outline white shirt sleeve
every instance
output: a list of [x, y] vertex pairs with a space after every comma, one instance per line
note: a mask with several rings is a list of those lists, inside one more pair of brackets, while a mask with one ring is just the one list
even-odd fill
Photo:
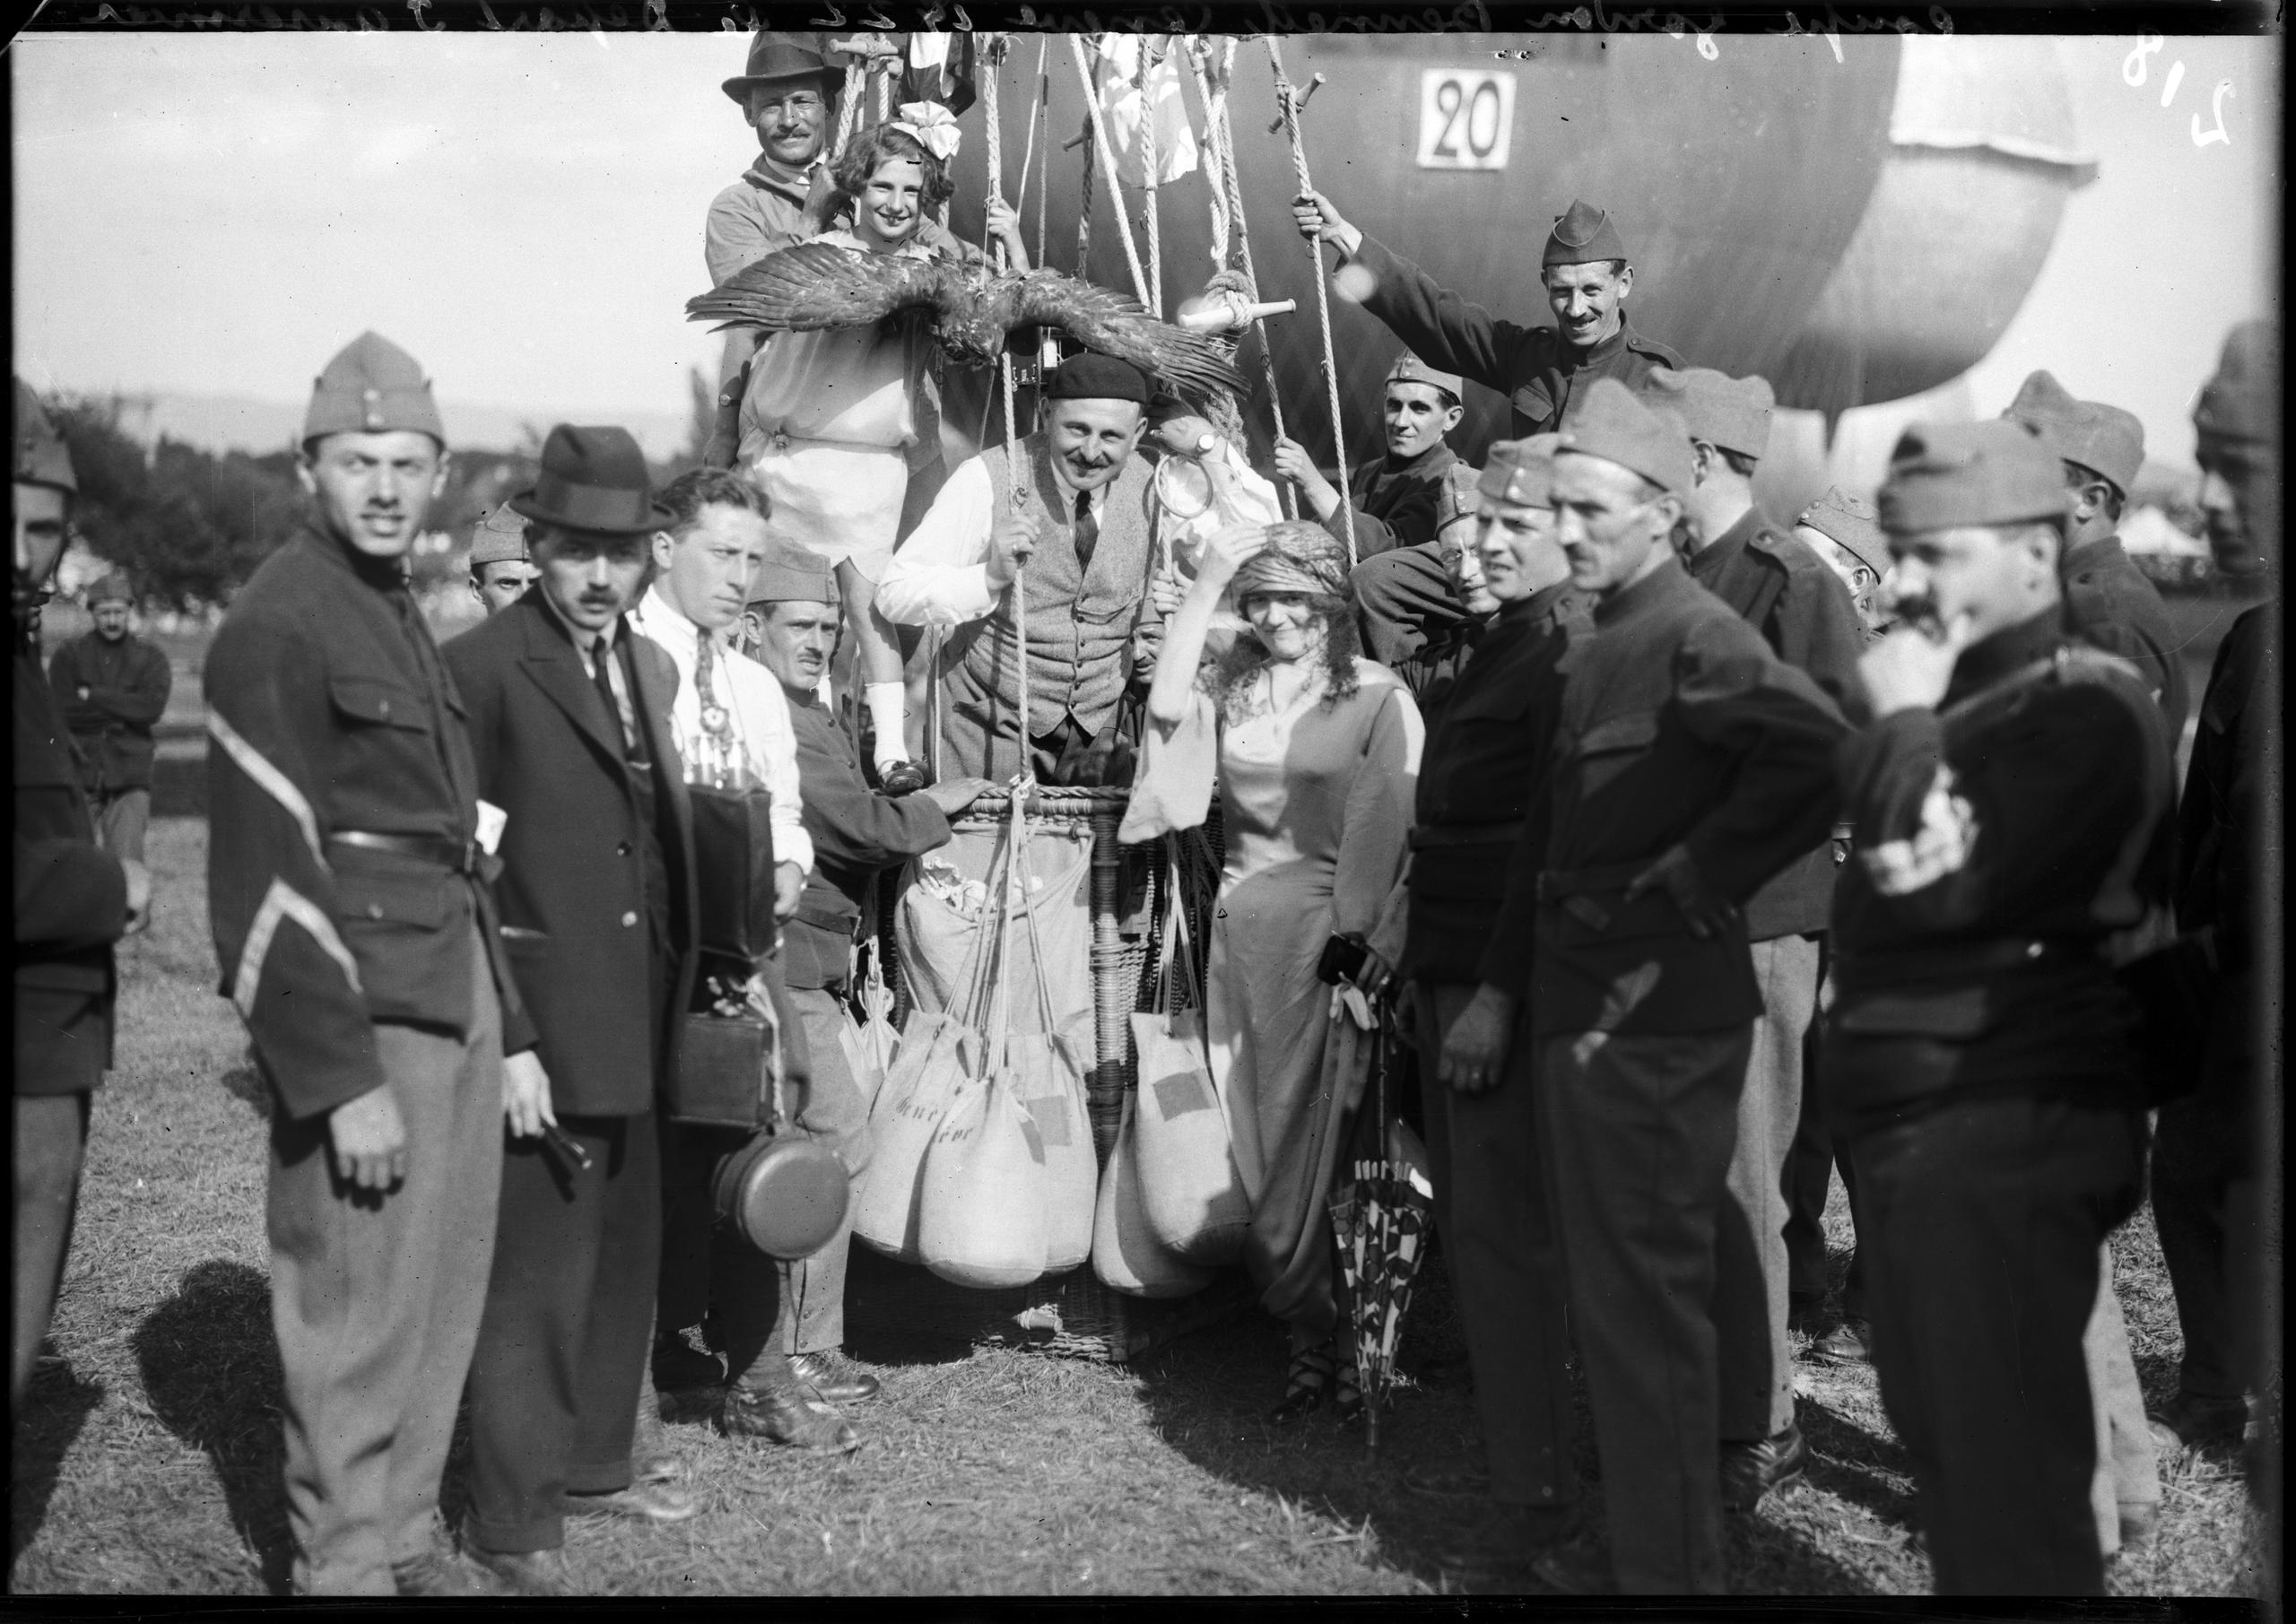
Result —
[[874, 606], [889, 621], [896, 624], [931, 625], [945, 630], [985, 616], [995, 609], [998, 595], [988, 585], [986, 561], [994, 518], [994, 491], [985, 463], [978, 456], [961, 464], [944, 483], [917, 527], [893, 554], [878, 586]]
[[779, 683], [768, 671], [752, 664], [752, 673], [763, 680], [750, 682], [745, 707], [753, 712], [747, 718], [753, 768], [771, 796], [770, 817], [776, 862], [794, 862], [810, 874], [815, 864], [811, 838], [803, 827], [801, 789], [792, 723]]

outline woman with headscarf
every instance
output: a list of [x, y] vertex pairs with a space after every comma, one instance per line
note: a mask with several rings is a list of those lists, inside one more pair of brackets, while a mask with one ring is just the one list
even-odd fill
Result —
[[[1266, 1310], [1289, 1324], [1292, 1356], [1275, 1419], [1290, 1420], [1335, 1399], [1344, 1421], [1360, 1411], [1351, 1355], [1335, 1356], [1335, 1246], [1326, 1209], [1348, 1112], [1362, 1082], [1327, 1064], [1336, 985], [1363, 966], [1364, 942], [1402, 869], [1423, 727], [1407, 690], [1387, 669], [1360, 657], [1344, 551], [1320, 526], [1296, 521], [1222, 530], [1207, 543], [1198, 575], [1169, 625], [1146, 707], [1154, 734], [1122, 838], [1134, 840], [1203, 822], [1215, 768], [1223, 802], [1225, 862], [1211, 937], [1205, 994], [1210, 1060], [1253, 1215], [1244, 1258]], [[1231, 599], [1246, 628], [1225, 654], [1205, 660], [1205, 637], [1223, 596]]]

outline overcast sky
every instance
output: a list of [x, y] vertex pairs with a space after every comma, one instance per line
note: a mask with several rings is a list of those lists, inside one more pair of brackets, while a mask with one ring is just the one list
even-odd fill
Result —
[[[705, 288], [700, 227], [709, 199], [752, 161], [755, 143], [717, 82], [740, 70], [744, 41], [730, 35], [177, 35], [20, 37], [13, 46], [16, 368], [37, 386], [196, 392], [299, 401], [326, 356], [371, 326], [416, 353], [449, 398], [561, 415], [685, 411], [687, 368], [715, 356], [715, 341], [683, 319], [683, 300]], [[2058, 42], [2082, 142], [2100, 161], [2102, 178], [2073, 196], [2049, 261], [2001, 345], [1969, 378], [1971, 404], [1989, 415], [2034, 366], [2049, 366], [2074, 393], [2124, 403], [2144, 419], [2153, 456], [2189, 463], [2188, 404], [2229, 326], [2277, 309], [2279, 41], [2171, 39], [2138, 90], [2121, 75], [2132, 40], [2102, 37]], [[2230, 145], [2193, 146], [2188, 122], [2224, 80]], [[2159, 105], [2170, 63], [2187, 66], [2173, 108]]]

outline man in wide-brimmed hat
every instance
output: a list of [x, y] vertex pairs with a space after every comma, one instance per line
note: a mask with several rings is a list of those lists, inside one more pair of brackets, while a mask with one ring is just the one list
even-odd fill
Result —
[[338, 352], [317, 381], [303, 427], [300, 475], [315, 508], [305, 526], [263, 562], [236, 597], [204, 662], [208, 718], [209, 908], [223, 986], [247, 1025], [270, 1097], [269, 1226], [274, 1315], [283, 1368], [286, 1500], [298, 1591], [324, 1594], [478, 1594], [486, 1583], [442, 1547], [435, 1531], [438, 1493], [491, 1266], [500, 1162], [503, 1058], [545, 1087], [500, 943], [483, 843], [477, 779], [455, 686], [408, 588], [405, 560], [447, 480], [444, 433], [428, 381], [412, 356], [370, 332]]
[[537, 589], [450, 644], [446, 654], [466, 707], [482, 794], [507, 815], [500, 839], [502, 932], [548, 1074], [513, 1075], [502, 1100], [509, 1129], [492, 1273], [472, 1371], [473, 1486], [465, 1546], [475, 1559], [525, 1594], [564, 1593], [564, 1519], [588, 1512], [660, 1524], [690, 1518], [698, 1507], [685, 1493], [632, 1478], [632, 1440], [659, 1271], [660, 1177], [654, 1099], [669, 1070], [693, 977], [697, 925], [691, 823], [671, 711], [677, 674], [667, 653], [632, 631], [624, 614], [643, 583], [653, 534], [667, 523], [637, 442], [624, 429], [556, 426], [545, 440], [535, 485], [510, 501], [527, 522]]

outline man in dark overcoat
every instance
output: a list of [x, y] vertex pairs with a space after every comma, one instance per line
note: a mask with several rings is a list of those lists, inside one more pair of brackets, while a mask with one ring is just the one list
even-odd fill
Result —
[[143, 862], [150, 814], [155, 725], [165, 711], [173, 677], [166, 654], [135, 634], [129, 626], [134, 594], [125, 575], [113, 570], [89, 589], [86, 602], [94, 623], [91, 630], [58, 648], [49, 662], [48, 679], [81, 755], [82, 774], [104, 847], [135, 862]]
[[463, 704], [408, 586], [406, 559], [448, 478], [443, 431], [428, 382], [412, 356], [370, 332], [341, 351], [317, 381], [305, 421], [300, 470], [314, 517], [260, 566], [236, 597], [206, 658], [209, 911], [224, 992], [245, 1020], [270, 1099], [269, 1231], [274, 1320], [283, 1368], [286, 1498], [298, 1590], [326, 1594], [476, 1594], [488, 1583], [448, 1550], [435, 1526], [439, 1490], [491, 1267], [500, 1160], [503, 1054], [531, 1050], [535, 1041], [500, 952]]
[[623, 615], [643, 583], [651, 536], [664, 523], [638, 443], [624, 429], [556, 426], [545, 440], [536, 484], [516, 499], [540, 578], [525, 597], [449, 644], [446, 656], [466, 703], [482, 794], [506, 814], [500, 842], [503, 939], [535, 1022], [545, 1075], [513, 1070], [503, 1092], [509, 1130], [493, 1269], [472, 1371], [473, 1479], [467, 1546], [474, 1559], [525, 1594], [564, 1594], [566, 1517], [602, 1513], [658, 1524], [690, 1518], [698, 1507], [682, 1490], [632, 1480], [633, 1427], [648, 1356], [659, 1263], [660, 1185], [656, 1108], [692, 985], [697, 935], [691, 821], [670, 714], [677, 675], [665, 652], [631, 631]]
[[17, 379], [14, 396], [13, 551], [12, 567], [13, 757], [14, 1017], [13, 1058], [14, 1273], [10, 1396], [19, 1408], [55, 1303], [72, 1231], [93, 1092], [110, 1064], [114, 992], [113, 943], [148, 914], [150, 881], [143, 864], [100, 848], [65, 725], [41, 671], [38, 655], [38, 619], [65, 543], [77, 483], [68, 450], [31, 390]]

